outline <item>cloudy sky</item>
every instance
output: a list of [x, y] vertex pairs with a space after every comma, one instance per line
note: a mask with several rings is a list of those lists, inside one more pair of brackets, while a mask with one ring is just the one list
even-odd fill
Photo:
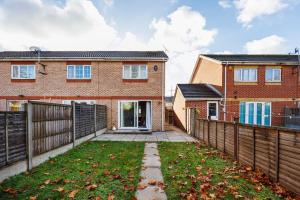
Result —
[[170, 58], [167, 64], [167, 95], [169, 95], [171, 88], [175, 88], [176, 83], [183, 83], [188, 81], [195, 63], [198, 53], [289, 53], [296, 47], [300, 47], [300, 27], [299, 23], [300, 15], [300, 0], [92, 0], [0, 0], [0, 51], [9, 50], [27, 50], [31, 46], [38, 46], [45, 50], [166, 50]]

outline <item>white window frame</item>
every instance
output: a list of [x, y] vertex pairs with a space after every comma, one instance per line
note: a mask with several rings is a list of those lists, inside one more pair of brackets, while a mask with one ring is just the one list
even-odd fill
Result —
[[[248, 82], [252, 83], [253, 82], [257, 82], [258, 71], [257, 68], [252, 67], [248, 67], [242, 68], [244, 67], [237, 67], [239, 68], [234, 68], [234, 82]], [[256, 72], [255, 80], [244, 80], [244, 73], [243, 71], [246, 70], [255, 70]], [[241, 75], [242, 76], [236, 77], [236, 71], [239, 71]], [[250, 72], [251, 71], [247, 72], [250, 73]], [[248, 75], [249, 77], [251, 76], [249, 75]]]
[[[135, 65], [123, 65], [123, 79], [128, 79], [126, 80], [130, 79], [128, 80], [133, 79], [140, 79], [147, 80], [148, 78], [148, 66], [145, 64], [137, 64], [139, 65], [133, 64]], [[132, 75], [132, 67], [134, 66], [138, 66], [138, 76], [137, 78], [133, 78]], [[146, 77], [141, 77], [141, 67], [142, 67], [145, 66], [146, 68]], [[132, 77], [125, 77], [125, 67], [130, 67], [130, 76]]]
[[91, 105], [92, 105], [96, 104], [96, 100], [64, 100], [63, 99], [62, 104], [71, 105], [71, 102], [74, 101], [76, 103], [85, 103]]
[[253, 103], [254, 105], [254, 112], [253, 119], [254, 125], [257, 125], [257, 104], [261, 103], [262, 105], [262, 123], [261, 125], [265, 126], [265, 116], [266, 118], [265, 111], [265, 107], [266, 103], [270, 103], [270, 127], [272, 124], [272, 103], [270, 102], [245, 102], [245, 124], [249, 124], [249, 104]]
[[[11, 79], [36, 79], [36, 66], [34, 65], [29, 64], [29, 65], [11, 65]], [[33, 66], [34, 70], [33, 73], [33, 77], [25, 78], [20, 77], [20, 70], [21, 66], [24, 66], [22, 67], [26, 66], [27, 68], [27, 73], [28, 75], [28, 70], [29, 66]], [[13, 75], [13, 71], [14, 67], [17, 67], [18, 69], [18, 77], [14, 77]]]
[[[266, 67], [265, 72], [265, 81], [268, 82], [281, 82], [282, 76], [282, 72], [281, 68], [275, 67]], [[275, 75], [274, 70], [279, 70], [280, 72], [280, 80], [276, 80], [274, 79]], [[267, 70], [272, 70], [272, 80], [267, 80]]]
[[[90, 80], [92, 77], [92, 69], [91, 65], [67, 65], [67, 79], [71, 79], [71, 80], [76, 79], [83, 80], [81, 79]], [[78, 67], [81, 66], [83, 67], [83, 77], [81, 78], [76, 77], [76, 67]], [[89, 78], [86, 78], [85, 76], [85, 72], [84, 68], [87, 67], [91, 68], [90, 69], [90, 74]], [[73, 78], [69, 78], [69, 67], [73, 67], [72, 66], [74, 67]]]
[[207, 119], [209, 116], [209, 104], [213, 103], [216, 104], [216, 116], [215, 116], [210, 119], [214, 120], [218, 120], [219, 118], [219, 105], [218, 101], [207, 101]]

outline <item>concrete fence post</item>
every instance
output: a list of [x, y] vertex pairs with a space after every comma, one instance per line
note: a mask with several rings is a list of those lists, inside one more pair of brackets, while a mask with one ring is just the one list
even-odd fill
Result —
[[96, 120], [97, 116], [97, 107], [95, 103], [94, 105], [94, 123], [95, 135], [96, 138], [97, 134], [97, 118]]
[[33, 104], [30, 102], [28, 102], [27, 107], [27, 154], [28, 166], [28, 170], [31, 170], [33, 166], [32, 162], [33, 156]]
[[76, 133], [76, 112], [75, 108], [76, 110], [76, 105], [74, 101], [72, 101], [72, 119], [73, 127], [72, 125], [73, 129], [72, 139], [73, 141], [73, 148], [75, 147]]
[[5, 112], [5, 141], [6, 157], [6, 163], [8, 163], [9, 159], [9, 150], [8, 135], [8, 114], [9, 113]]

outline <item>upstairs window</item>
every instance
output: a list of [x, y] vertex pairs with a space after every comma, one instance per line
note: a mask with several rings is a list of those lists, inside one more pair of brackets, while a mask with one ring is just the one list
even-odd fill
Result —
[[266, 68], [265, 77], [266, 82], [281, 82], [281, 69], [279, 68]]
[[91, 66], [89, 65], [68, 65], [67, 68], [67, 78], [70, 79], [91, 79]]
[[12, 79], [35, 79], [36, 75], [35, 69], [35, 65], [12, 65], [11, 71], [11, 75]]
[[148, 78], [147, 69], [147, 65], [124, 65], [123, 68], [123, 79], [146, 79]]
[[234, 81], [237, 82], [257, 82], [257, 69], [255, 68], [235, 68], [234, 71]]

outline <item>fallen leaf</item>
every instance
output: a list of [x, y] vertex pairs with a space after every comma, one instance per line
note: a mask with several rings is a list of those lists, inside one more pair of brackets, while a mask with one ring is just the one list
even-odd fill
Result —
[[93, 184], [86, 186], [86, 189], [90, 191], [96, 189], [97, 187], [97, 185], [96, 184]]
[[152, 179], [148, 181], [148, 184], [151, 185], [156, 185], [157, 181], [154, 179]]
[[135, 189], [136, 188], [132, 185], [124, 185], [124, 190], [127, 191], [134, 191]]
[[62, 187], [58, 187], [58, 188], [53, 190], [53, 191], [64, 192], [64, 188]]
[[80, 191], [78, 190], [74, 190], [70, 192], [68, 197], [74, 199], [76, 194]]
[[48, 180], [44, 181], [44, 184], [47, 185], [52, 181], [50, 179], [46, 179]]
[[114, 200], [115, 196], [113, 194], [109, 194], [107, 200]]
[[205, 163], [206, 161], [207, 160], [203, 159], [202, 158], [201, 163]]
[[253, 188], [258, 192], [261, 192], [262, 190], [262, 186], [258, 185]]
[[104, 170], [103, 175], [106, 176], [110, 175], [110, 172], [108, 170]]
[[30, 196], [29, 200], [36, 200], [37, 198], [37, 196]]
[[15, 195], [17, 194], [17, 190], [12, 188], [6, 188], [8, 189], [5, 189], [2, 191], [10, 194]]
[[101, 200], [101, 198], [102, 197], [98, 196], [97, 197], [96, 196], [94, 200]]
[[146, 184], [138, 184], [137, 188], [138, 190], [142, 190], [146, 188], [147, 188], [148, 185]]

